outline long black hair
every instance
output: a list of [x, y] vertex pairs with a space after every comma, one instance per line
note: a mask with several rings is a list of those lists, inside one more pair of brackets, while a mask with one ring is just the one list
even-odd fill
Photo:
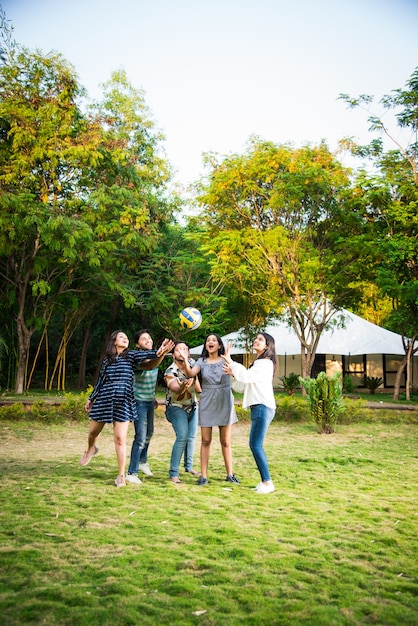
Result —
[[259, 354], [255, 360], [260, 359], [269, 358], [273, 362], [274, 372], [276, 371], [277, 366], [277, 362], [275, 348], [275, 340], [270, 334], [263, 332], [258, 333], [263, 336], [266, 342], [266, 347], [260, 355]]
[[218, 334], [214, 333], [209, 333], [205, 339], [204, 341], [203, 348], [201, 355], [202, 358], [206, 358], [210, 355], [209, 354], [206, 348], [206, 344], [208, 337], [213, 336], [216, 338], [219, 344], [218, 352], [218, 356], [225, 354], [225, 349], [224, 344], [221, 337]]
[[[108, 359], [108, 363], [111, 364], [115, 362], [117, 358], [117, 351], [115, 346], [115, 342], [116, 338], [119, 333], [123, 333], [125, 334], [123, 330], [117, 330], [112, 332], [106, 347], [105, 353], [105, 357]], [[126, 358], [129, 351], [129, 347], [124, 349], [120, 356]]]

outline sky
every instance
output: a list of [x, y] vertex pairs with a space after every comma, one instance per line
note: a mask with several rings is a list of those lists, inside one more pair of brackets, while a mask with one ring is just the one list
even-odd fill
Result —
[[2, 6], [14, 29], [14, 40], [28, 48], [60, 52], [72, 65], [91, 99], [101, 99], [101, 86], [115, 70], [124, 69], [131, 84], [145, 92], [145, 99], [157, 127], [165, 133], [165, 153], [176, 172], [176, 180], [184, 187], [204, 174], [202, 154], [212, 152], [222, 156], [244, 153], [249, 138], [254, 135], [278, 144], [288, 143], [296, 147], [306, 144], [316, 145], [323, 139], [333, 151], [342, 137], [350, 136], [365, 144], [373, 137], [368, 131], [367, 113], [349, 109], [338, 97], [340, 93], [374, 95], [377, 103], [384, 94], [404, 86], [418, 64], [418, 0], [116, 0], [0, 0]]

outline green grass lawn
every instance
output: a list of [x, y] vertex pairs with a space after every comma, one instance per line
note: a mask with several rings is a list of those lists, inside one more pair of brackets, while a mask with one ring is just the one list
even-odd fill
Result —
[[[156, 476], [144, 479], [144, 485], [115, 489], [116, 463], [111, 429], [106, 427], [101, 436], [98, 455], [83, 469], [77, 462], [85, 446], [89, 420], [49, 425], [25, 421], [0, 421], [0, 443], [2, 476], [1, 497], [0, 623], [9, 626], [28, 624], [58, 625], [261, 625], [314, 626], [376, 624], [381, 626], [418, 624], [418, 530], [417, 487], [418, 425], [414, 423], [361, 423], [339, 425], [333, 435], [317, 435], [313, 424], [272, 422], [266, 444], [276, 491], [263, 497], [250, 489], [260, 480], [247, 444], [250, 422], [240, 422], [233, 430], [234, 469], [242, 485], [227, 484], [216, 430], [214, 435], [208, 487], [198, 487], [192, 476], [182, 474], [183, 484], [176, 486], [167, 481], [169, 458], [174, 436], [160, 409], [148, 459]], [[199, 454], [199, 435], [196, 448], [196, 467]]]

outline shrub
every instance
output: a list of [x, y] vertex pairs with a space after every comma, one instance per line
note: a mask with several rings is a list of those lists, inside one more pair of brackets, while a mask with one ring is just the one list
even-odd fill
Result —
[[343, 378], [343, 392], [346, 393], [353, 393], [357, 386], [350, 375], [346, 374]]
[[283, 385], [284, 389], [288, 395], [293, 395], [300, 386], [299, 376], [292, 372], [287, 376], [283, 376], [279, 378]]
[[75, 421], [81, 421], [86, 419], [87, 414], [84, 410], [84, 406], [88, 396], [92, 390], [90, 387], [86, 392], [80, 394], [76, 394], [66, 393], [64, 401], [60, 407], [60, 413], [61, 417], [65, 419], [69, 419]]
[[344, 424], [348, 424], [360, 422], [366, 419], [372, 421], [370, 418], [370, 412], [367, 408], [367, 402], [362, 399], [357, 399], [353, 400], [345, 397], [344, 402], [345, 408], [344, 412], [340, 417], [340, 423]]
[[282, 419], [285, 421], [303, 421], [309, 418], [309, 408], [306, 399], [296, 397], [292, 395], [281, 397], [277, 402], [276, 415], [276, 419]]
[[65, 394], [63, 401], [54, 403], [48, 402], [43, 400], [34, 402], [30, 404], [21, 402], [17, 402], [6, 406], [0, 407], [0, 419], [15, 421], [30, 420], [49, 423], [67, 421], [65, 420], [77, 421], [86, 420], [86, 415], [84, 408], [85, 402], [90, 390], [84, 393], [78, 394]]
[[330, 379], [325, 372], [320, 372], [316, 379], [308, 378], [304, 379], [300, 377], [300, 382], [307, 391], [310, 411], [312, 418], [317, 425], [319, 433], [331, 433], [335, 431], [335, 425], [339, 416], [344, 410], [344, 405], [342, 397], [342, 389], [339, 381], [340, 377], [340, 373], [334, 374]]
[[5, 420], [19, 421], [20, 420], [27, 420], [30, 416], [29, 412], [22, 403], [13, 403], [13, 404], [0, 407], [0, 419]]
[[236, 404], [235, 407], [236, 412], [238, 420], [241, 421], [248, 421], [250, 418], [250, 411], [247, 409], [243, 409], [241, 405]]
[[371, 394], [375, 394], [376, 389], [383, 384], [383, 379], [380, 377], [373, 377], [365, 376], [361, 379], [360, 384], [363, 386], [369, 389]]

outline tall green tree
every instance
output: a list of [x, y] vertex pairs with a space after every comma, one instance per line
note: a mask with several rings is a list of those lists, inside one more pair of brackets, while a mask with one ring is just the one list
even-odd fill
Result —
[[[209, 265], [206, 257], [199, 248], [200, 232], [193, 231], [187, 226], [172, 224], [165, 232], [152, 256], [142, 264], [138, 278], [146, 295], [150, 322], [162, 329], [176, 340], [183, 339], [195, 344], [214, 328], [221, 330], [228, 322], [227, 300], [223, 292], [223, 286], [211, 278]], [[186, 305], [198, 308], [203, 313], [203, 321], [201, 327], [191, 335], [186, 335], [186, 331], [181, 329], [179, 321], [179, 313]]]
[[348, 302], [347, 284], [337, 290], [335, 274], [342, 270], [337, 259], [328, 249], [324, 232], [324, 225], [335, 225], [334, 216], [351, 200], [349, 175], [324, 144], [315, 147], [307, 146], [297, 149], [254, 139], [244, 155], [234, 155], [219, 163], [209, 159], [210, 174], [200, 189], [198, 200], [203, 208], [203, 218], [207, 227], [207, 233], [203, 248], [210, 260], [213, 278], [232, 286], [233, 291], [239, 291], [251, 311], [246, 310], [244, 319], [249, 326], [272, 315], [285, 315], [301, 341], [302, 376], [309, 376], [313, 364], [320, 335], [327, 326], [338, 321], [339, 306]]
[[406, 368], [406, 394], [409, 399], [411, 386], [411, 358], [418, 350], [415, 344], [418, 334], [418, 141], [418, 67], [412, 74], [403, 89], [396, 89], [381, 98], [379, 105], [380, 113], [373, 112], [374, 98], [368, 95], [361, 95], [357, 99], [344, 94], [340, 96], [351, 108], [360, 107], [367, 111], [371, 132], [378, 135], [367, 146], [360, 146], [351, 139], [343, 140], [342, 145], [349, 148], [355, 156], [370, 158], [376, 171], [372, 174], [364, 168], [359, 174], [360, 185], [366, 190], [364, 220], [373, 223], [374, 244], [376, 252], [374, 271], [376, 283], [384, 296], [391, 299], [393, 308], [388, 320], [392, 329], [402, 334], [405, 351], [405, 356], [398, 369], [393, 398], [399, 398], [402, 375]]
[[82, 93], [72, 70], [59, 55], [42, 55], [15, 46], [9, 53], [6, 61], [0, 68], [0, 274], [2, 278], [2, 297], [9, 303], [17, 325], [18, 353], [16, 392], [21, 393], [24, 389], [27, 360], [31, 336], [47, 315], [47, 301], [52, 302], [52, 293], [59, 292], [70, 278], [73, 262], [80, 253], [91, 255], [91, 232], [79, 217], [86, 191], [83, 182], [83, 171], [97, 163], [100, 138], [99, 127], [89, 123], [81, 113], [77, 101]]
[[[123, 72], [116, 73], [105, 87], [103, 99], [87, 112], [81, 110], [80, 100], [84, 92], [79, 85], [72, 69], [60, 55], [45, 55], [15, 48], [0, 69], [0, 272], [3, 278], [3, 295], [17, 324], [18, 352], [16, 391], [21, 394], [27, 381], [29, 347], [33, 334], [60, 319], [63, 323], [61, 345], [55, 366], [63, 382], [65, 375], [61, 370], [66, 357], [65, 348], [76, 324], [80, 324], [106, 301], [109, 310], [122, 306], [144, 306], [141, 286], [137, 279], [138, 269], [156, 245], [164, 224], [171, 219], [177, 203], [167, 199], [166, 185], [170, 175], [169, 168], [158, 150], [161, 137], [155, 130], [141, 93], [132, 88]], [[53, 315], [59, 311], [80, 311], [78, 315]]]

